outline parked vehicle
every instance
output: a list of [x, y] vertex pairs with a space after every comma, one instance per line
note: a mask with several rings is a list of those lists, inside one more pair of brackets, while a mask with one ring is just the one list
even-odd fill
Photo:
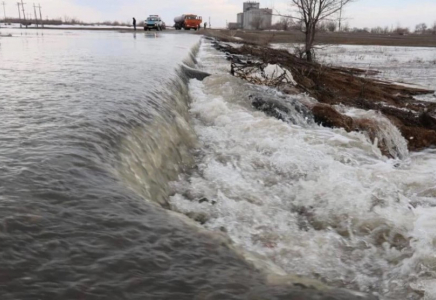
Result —
[[184, 14], [184, 15], [176, 17], [174, 20], [175, 24], [174, 26], [176, 30], [180, 30], [183, 29], [188, 30], [192, 29], [196, 30], [200, 29], [202, 21], [202, 17], [192, 14]]
[[149, 31], [153, 29], [160, 31], [164, 29], [165, 29], [165, 24], [158, 15], [150, 15], [146, 20], [144, 23], [144, 30]]

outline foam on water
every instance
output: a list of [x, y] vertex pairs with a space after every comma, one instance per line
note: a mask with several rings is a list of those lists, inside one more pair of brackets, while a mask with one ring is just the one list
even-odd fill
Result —
[[408, 146], [408, 142], [402, 135], [398, 128], [393, 125], [388, 119], [380, 113], [372, 110], [364, 110], [360, 109], [341, 106], [336, 106], [336, 109], [349, 116], [356, 120], [369, 120], [373, 124], [377, 130], [375, 134], [377, 139], [381, 144], [385, 145], [388, 151], [391, 156], [397, 158], [406, 159], [409, 155]]
[[[436, 299], [433, 281], [436, 276], [436, 260], [434, 254], [436, 234], [433, 216], [436, 203], [436, 150], [409, 154], [404, 140], [393, 125], [375, 113], [344, 109], [349, 114], [376, 120], [383, 125], [380, 136], [388, 141], [390, 149], [404, 159], [389, 159], [363, 134], [354, 132], [348, 133], [341, 129], [330, 129], [310, 124], [304, 126], [286, 123], [254, 110], [250, 104], [249, 95], [261, 92], [272, 92], [263, 88], [254, 86], [229, 75], [229, 64], [205, 42], [201, 47], [198, 58], [202, 68], [213, 75], [202, 82], [193, 79], [190, 84], [191, 105], [190, 111], [194, 118], [194, 127], [201, 144], [196, 156], [197, 166], [173, 184], [174, 195], [170, 201], [173, 209], [201, 220], [209, 230], [226, 232], [238, 246], [262, 256], [267, 261], [276, 265], [290, 274], [299, 274], [322, 280], [332, 285], [379, 293], [387, 299]], [[301, 101], [313, 101], [303, 95], [293, 97]]]

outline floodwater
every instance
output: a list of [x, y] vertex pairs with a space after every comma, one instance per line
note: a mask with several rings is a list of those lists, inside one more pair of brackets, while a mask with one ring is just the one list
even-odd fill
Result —
[[[160, 38], [142, 33], [137, 35], [116, 33], [29, 31], [22, 35], [12, 31], [14, 37], [0, 39], [0, 221], [0, 283], [1, 299], [192, 299], [195, 294], [201, 299], [242, 299], [252, 286], [260, 285], [261, 278], [223, 243], [207, 235], [154, 203], [164, 197], [167, 184], [184, 160], [184, 151], [190, 142], [191, 130], [186, 118], [187, 102], [186, 83], [176, 75], [176, 66], [189, 56], [190, 50], [200, 39], [195, 35], [166, 35]], [[137, 191], [129, 182], [126, 172], [132, 176], [144, 176], [142, 188]]]
[[[434, 257], [436, 189], [436, 151], [408, 153], [404, 140], [394, 126], [377, 114], [342, 108], [347, 113], [372, 119], [379, 124], [380, 135], [391, 148], [394, 159], [388, 159], [362, 134], [320, 127], [304, 118], [292, 116], [286, 124], [251, 108], [248, 95], [258, 94], [278, 99], [291, 106], [298, 101], [315, 101], [303, 95], [286, 97], [266, 88], [256, 87], [228, 75], [229, 67], [223, 56], [197, 35], [71, 31], [1, 30], [12, 37], [0, 37], [0, 299], [300, 299], [318, 299], [308, 289], [296, 290], [271, 279], [271, 275], [299, 274], [339, 287], [379, 294], [387, 299], [436, 299], [436, 262]], [[202, 82], [185, 76], [179, 64], [213, 73]], [[347, 295], [334, 299], [353, 299]]]

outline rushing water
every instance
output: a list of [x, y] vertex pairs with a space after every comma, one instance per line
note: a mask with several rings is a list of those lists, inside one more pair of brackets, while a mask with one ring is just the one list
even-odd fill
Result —
[[364, 134], [321, 127], [294, 117], [287, 123], [274, 119], [250, 107], [249, 96], [258, 94], [290, 104], [296, 101], [308, 103], [315, 101], [303, 95], [284, 97], [276, 92], [248, 84], [228, 74], [228, 62], [207, 43], [203, 43], [199, 53], [200, 68], [215, 74], [202, 82], [192, 81], [189, 86], [192, 99], [191, 113], [194, 117], [194, 126], [201, 144], [195, 169], [187, 173], [173, 185], [175, 195], [170, 199], [174, 209], [200, 220], [208, 230], [226, 232], [236, 244], [245, 249], [259, 254], [285, 271], [322, 279], [332, 285], [346, 287], [368, 292], [376, 291], [386, 299], [436, 299], [436, 262], [434, 248], [436, 241], [435, 221], [436, 191], [436, 152], [432, 150], [409, 154], [406, 141], [392, 124], [378, 113], [343, 107], [337, 107], [348, 115], [372, 121], [378, 129], [377, 138], [383, 141], [395, 159], [384, 157], [379, 150]]
[[[192, 150], [199, 146], [188, 109], [189, 100], [188, 79], [181, 70], [180, 63], [194, 67], [200, 38], [194, 35], [102, 32], [1, 30], [0, 45], [0, 299], [6, 299], [236, 299], [294, 299], [300, 297], [319, 299], [313, 291], [271, 279], [247, 262], [225, 235], [211, 233], [184, 216], [167, 210], [171, 181], [178, 179], [177, 175], [195, 164]], [[339, 299], [350, 299], [347, 291], [325, 291], [326, 295], [337, 295]]]
[[[408, 153], [403, 139], [393, 125], [375, 113], [342, 108], [345, 113], [374, 120], [395, 159], [384, 158], [378, 148], [364, 135], [319, 127], [298, 114], [298, 109], [290, 110], [289, 123], [277, 120], [253, 109], [248, 96], [255, 94], [276, 98], [290, 106], [298, 102], [314, 102], [303, 95], [286, 98], [269, 89], [252, 86], [229, 75], [228, 64], [220, 53], [196, 35], [101, 32], [35, 31], [2, 30], [13, 35], [0, 40], [0, 299], [288, 299], [321, 299], [306, 289], [295, 290], [273, 275], [298, 274], [321, 280], [334, 286], [379, 293], [387, 299], [435, 299], [436, 261], [434, 257], [436, 188], [435, 183], [436, 152]], [[180, 64], [214, 73], [203, 81], [189, 80], [179, 68]], [[334, 290], [335, 299], [353, 299]]]

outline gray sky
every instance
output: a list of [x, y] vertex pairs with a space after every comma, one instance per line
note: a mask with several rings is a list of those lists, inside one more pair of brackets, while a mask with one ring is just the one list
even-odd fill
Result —
[[[211, 22], [214, 27], [224, 27], [227, 22], [236, 22], [236, 13], [241, 12], [243, 0], [137, 0], [36, 0], [42, 5], [44, 17], [55, 18], [67, 16], [76, 17], [85, 21], [95, 21], [116, 20], [126, 22], [135, 17], [139, 20], [145, 19], [149, 14], [158, 14], [162, 16], [166, 23], [172, 25], [174, 17], [185, 13], [193, 13], [201, 15], [205, 21], [211, 16]], [[416, 24], [424, 22], [431, 26], [436, 20], [436, 0], [357, 0], [347, 7], [345, 16], [350, 27], [395, 26], [399, 25], [414, 28]], [[261, 7], [270, 7], [283, 14], [288, 14], [290, 9], [288, 0], [260, 0]], [[0, 0], [6, 2], [6, 11], [8, 16], [18, 16], [16, 0]], [[25, 0], [27, 13], [33, 13], [32, 2]]]

